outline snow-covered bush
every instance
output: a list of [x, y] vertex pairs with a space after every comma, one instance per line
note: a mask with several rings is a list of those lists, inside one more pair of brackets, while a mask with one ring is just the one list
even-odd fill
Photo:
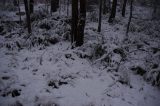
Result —
[[160, 71], [158, 70], [154, 70], [156, 71], [149, 71], [149, 74], [148, 72], [145, 78], [146, 81], [151, 82], [153, 86], [157, 86], [160, 87]]
[[11, 32], [15, 27], [18, 27], [18, 24], [15, 22], [9, 21], [5, 21], [7, 22], [1, 22], [0, 25], [1, 23], [0, 28], [0, 34], [3, 35], [7, 33], [7, 32]]
[[103, 55], [104, 55], [106, 51], [105, 52], [105, 48], [102, 46], [103, 45], [97, 42], [89, 42], [87, 43], [81, 47], [79, 49], [78, 47], [78, 52], [75, 53], [81, 58], [87, 58], [91, 60], [95, 60], [99, 58]]

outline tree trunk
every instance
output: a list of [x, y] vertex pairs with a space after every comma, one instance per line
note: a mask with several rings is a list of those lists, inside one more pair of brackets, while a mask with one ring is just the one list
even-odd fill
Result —
[[76, 42], [76, 46], [80, 46], [83, 45], [84, 39], [84, 30], [85, 26], [86, 14], [86, 0], [80, 0], [80, 12], [78, 24], [78, 32], [77, 36], [78, 34]]
[[56, 12], [59, 7], [59, 0], [51, 0], [51, 13], [54, 12]]
[[28, 0], [24, 0], [25, 10], [26, 14], [27, 26], [29, 35], [31, 32], [31, 26], [30, 15], [28, 5]]
[[127, 27], [126, 36], [128, 36], [128, 34], [129, 30], [132, 17], [133, 7], [133, 0], [131, 0], [130, 3], [130, 14], [128, 23]]
[[108, 14], [111, 10], [111, 1], [110, 0], [106, 0], [107, 10]]
[[103, 0], [103, 13], [104, 15], [108, 12], [106, 4], [106, 0]]
[[45, 5], [47, 13], [48, 15], [49, 11], [49, 0], [45, 0]]
[[30, 10], [30, 14], [32, 14], [34, 10], [34, 0], [30, 0], [29, 4], [30, 8], [29, 6]]
[[98, 27], [98, 32], [101, 32], [101, 23], [102, 11], [102, 0], [100, 0], [99, 7], [99, 20], [98, 24], [99, 22]]
[[108, 22], [111, 23], [112, 23], [114, 18], [115, 18], [116, 13], [117, 1], [118, 0], [113, 0], [112, 5], [111, 15], [110, 16]]
[[69, 16], [69, 0], [67, 0], [67, 16]]
[[72, 0], [72, 25], [71, 38], [71, 45], [73, 46], [76, 40], [77, 34], [77, 30], [78, 16], [78, 0]]
[[21, 14], [20, 5], [20, 1], [18, 0], [18, 2], [17, 0], [18, 4], [19, 16], [19, 22], [21, 26], [22, 19], [21, 18]]
[[125, 17], [125, 13], [126, 9], [127, 0], [123, 0], [123, 4], [122, 11], [122, 16]]
[[3, 6], [7, 5], [6, 4], [6, 0], [3, 0]]
[[13, 0], [13, 2], [14, 6], [18, 6], [17, 0]]
[[153, 3], [153, 8], [152, 19], [155, 19], [156, 18], [157, 8], [158, 0], [154, 0]]

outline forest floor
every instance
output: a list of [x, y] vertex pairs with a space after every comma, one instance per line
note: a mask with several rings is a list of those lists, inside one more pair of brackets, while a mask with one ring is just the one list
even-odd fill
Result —
[[27, 31], [15, 21], [19, 19], [15, 14], [15, 12], [1, 12], [0, 17], [1, 24], [0, 27], [0, 106], [159, 106], [160, 102], [160, 89], [159, 91], [160, 82], [160, 21], [156, 20], [149, 20], [150, 13], [149, 9], [136, 6], [134, 16], [140, 19], [133, 19], [132, 22], [129, 35], [127, 39], [125, 35], [128, 18], [128, 10], [126, 18], [121, 17], [119, 12], [113, 24], [109, 24], [107, 21], [109, 15], [103, 16], [101, 33], [96, 32], [98, 24], [91, 15], [97, 16], [96, 13], [88, 13], [85, 30], [85, 42], [83, 46], [71, 49], [71, 45], [69, 40], [70, 22], [68, 18], [57, 13], [56, 13], [51, 16], [41, 17], [44, 13], [38, 10], [33, 17], [32, 30], [33, 33], [28, 37]]

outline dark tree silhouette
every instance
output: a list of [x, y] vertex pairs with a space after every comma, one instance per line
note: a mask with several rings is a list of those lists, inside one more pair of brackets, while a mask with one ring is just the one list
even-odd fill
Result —
[[3, 0], [2, 2], [4, 7], [6, 4], [6, 0]]
[[127, 27], [126, 36], [128, 36], [128, 34], [129, 30], [132, 17], [133, 7], [133, 0], [131, 0], [130, 3], [130, 14]]
[[17, 0], [13, 0], [13, 2], [14, 6], [18, 6], [18, 4]]
[[25, 10], [26, 14], [27, 26], [29, 35], [31, 32], [31, 25], [30, 14], [28, 6], [28, 0], [24, 0]]
[[107, 13], [109, 13], [111, 10], [111, 1], [110, 0], [106, 0]]
[[99, 7], [99, 17], [98, 28], [98, 32], [101, 32], [101, 23], [102, 11], [102, 0], [100, 0]]
[[112, 4], [112, 8], [110, 16], [108, 22], [111, 23], [112, 23], [114, 18], [115, 18], [116, 13], [117, 1], [118, 0], [113, 0]]
[[72, 0], [72, 25], [71, 38], [71, 43], [73, 47], [73, 43], [77, 42], [76, 41], [77, 34], [77, 30], [78, 16], [78, 0]]
[[153, 9], [152, 18], [155, 19], [156, 17], [157, 10], [158, 0], [154, 0], [153, 3]]
[[103, 14], [105, 15], [108, 11], [106, 4], [106, 0], [103, 0]]
[[126, 9], [127, 0], [123, 0], [123, 4], [122, 11], [122, 16], [125, 17], [125, 13]]
[[78, 34], [76, 42], [76, 46], [79, 46], [83, 45], [83, 40], [84, 42], [83, 38], [84, 40], [84, 30], [85, 26], [86, 14], [86, 0], [80, 0], [80, 13], [78, 23]]
[[16, 1], [18, 2], [18, 6], [19, 16], [19, 22], [21, 25], [22, 20], [21, 17], [21, 13], [20, 4], [20, 0]]
[[72, 0], [72, 24], [71, 37], [71, 41], [72, 47], [77, 46], [81, 46], [83, 44], [84, 34], [85, 23], [86, 17], [86, 0], [80, 0], [80, 7], [79, 9], [81, 10], [78, 10], [78, 0]]
[[67, 16], [69, 16], [69, 2], [71, 1], [67, 0]]
[[30, 8], [30, 14], [33, 13], [34, 9], [34, 0], [30, 0], [29, 4]]
[[54, 12], [56, 12], [59, 7], [59, 0], [51, 0], [51, 13]]

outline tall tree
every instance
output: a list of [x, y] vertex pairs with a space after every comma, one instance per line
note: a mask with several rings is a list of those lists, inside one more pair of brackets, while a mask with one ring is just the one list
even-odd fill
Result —
[[30, 14], [33, 13], [34, 9], [34, 0], [30, 0], [29, 4], [30, 8], [29, 6], [30, 10]]
[[56, 12], [59, 7], [59, 0], [51, 0], [51, 13], [54, 12]]
[[76, 41], [77, 34], [77, 30], [78, 16], [78, 0], [72, 0], [72, 25], [71, 38], [71, 45], [73, 46]]
[[3, 0], [2, 2], [4, 7], [6, 4], [6, 0]]
[[126, 36], [128, 36], [128, 34], [129, 30], [132, 17], [133, 7], [133, 0], [130, 0], [130, 14], [127, 27]]
[[101, 24], [102, 12], [102, 0], [100, 0], [99, 7], [99, 17], [98, 28], [98, 32], [102, 31], [101, 30]]
[[45, 6], [47, 14], [49, 13], [49, 0], [45, 0]]
[[26, 14], [27, 26], [29, 35], [31, 32], [31, 25], [30, 14], [28, 6], [28, 0], [24, 0], [25, 10]]
[[110, 16], [108, 22], [111, 23], [112, 23], [114, 18], [115, 18], [116, 13], [117, 1], [118, 0], [113, 0], [112, 4], [112, 8]]
[[156, 17], [157, 10], [158, 0], [154, 0], [153, 3], [153, 9], [152, 18], [155, 19]]
[[69, 0], [67, 0], [67, 16], [69, 16]]
[[[84, 34], [85, 23], [86, 17], [86, 0], [80, 0], [80, 3], [78, 3], [78, 0], [72, 0], [72, 24], [71, 37], [71, 41], [72, 47], [77, 46], [81, 46], [83, 44]], [[80, 4], [79, 10], [80, 9], [79, 11], [78, 9], [78, 4]]]
[[18, 6], [17, 0], [13, 0], [13, 2], [14, 6]]
[[103, 0], [103, 13], [104, 15], [108, 12], [106, 4], [106, 0]]
[[20, 4], [20, 0], [16, 1], [18, 2], [18, 6], [19, 16], [19, 22], [21, 25], [22, 20], [21, 17], [21, 13]]
[[122, 11], [122, 16], [125, 17], [125, 13], [126, 9], [127, 0], [123, 0], [123, 4]]
[[106, 0], [106, 2], [107, 12], [110, 12], [111, 8], [111, 1], [110, 0]]
[[78, 32], [77, 36], [78, 34], [76, 42], [76, 46], [80, 46], [83, 45], [84, 39], [84, 32], [86, 17], [86, 0], [80, 0], [80, 13], [78, 23]]

